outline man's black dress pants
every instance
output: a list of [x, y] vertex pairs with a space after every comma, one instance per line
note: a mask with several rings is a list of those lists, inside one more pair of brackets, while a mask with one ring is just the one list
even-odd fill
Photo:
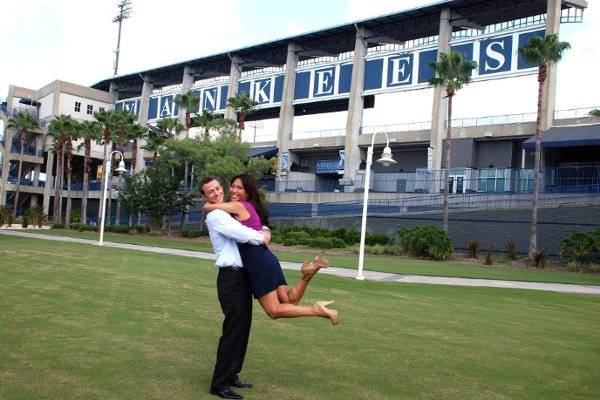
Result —
[[245, 268], [223, 267], [219, 269], [217, 280], [217, 289], [218, 297], [224, 317], [222, 332], [218, 346], [215, 369], [212, 381], [212, 387], [221, 388], [229, 385], [236, 379], [242, 368], [249, 338], [252, 315], [252, 297], [249, 282]]

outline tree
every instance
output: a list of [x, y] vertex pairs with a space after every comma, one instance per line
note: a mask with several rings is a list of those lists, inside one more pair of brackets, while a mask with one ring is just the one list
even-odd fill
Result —
[[137, 150], [139, 140], [148, 137], [148, 128], [145, 127], [138, 124], [133, 124], [128, 128], [126, 136], [128, 140], [132, 140], [132, 153], [131, 170], [134, 171], [136, 170], [137, 162], [138, 148]]
[[167, 117], [157, 121], [156, 128], [168, 138], [175, 138], [185, 127], [179, 122], [177, 118]]
[[38, 128], [38, 122], [32, 115], [26, 112], [20, 112], [9, 119], [6, 126], [7, 128], [16, 130], [20, 141], [20, 149], [18, 165], [18, 171], [15, 194], [14, 203], [12, 212], [13, 218], [16, 218], [17, 209], [19, 200], [21, 180], [24, 149], [27, 144], [27, 132], [32, 130]]
[[145, 170], [135, 175], [129, 179], [130, 184], [119, 194], [128, 207], [132, 207], [131, 210], [138, 209], [140, 213], [147, 216], [150, 221], [150, 225], [153, 230], [159, 230], [163, 223], [163, 219], [167, 216], [167, 227], [169, 227], [169, 217], [181, 208], [192, 204], [193, 199], [196, 195], [192, 193], [178, 192], [179, 182], [178, 177], [172, 176], [167, 168], [156, 167]]
[[200, 127], [204, 130], [204, 136], [209, 138], [209, 133], [211, 129], [218, 127], [223, 119], [220, 114], [216, 114], [208, 110], [204, 110], [201, 115], [197, 116], [193, 118], [193, 126]]
[[[102, 175], [101, 188], [104, 188], [104, 180], [106, 164], [106, 160], [108, 159], [108, 146], [117, 130], [118, 122], [114, 110], [101, 110], [94, 113], [94, 118], [103, 126], [103, 134], [102, 141], [104, 149], [103, 154], [103, 160]], [[105, 203], [104, 198], [105, 194], [103, 190], [99, 206], [98, 219], [99, 226], [102, 223], [101, 218], [102, 220], [103, 208]], [[109, 221], [110, 219], [110, 213], [109, 215]]]
[[189, 138], [189, 129], [193, 127], [193, 121], [191, 115], [198, 112], [200, 99], [192, 91], [188, 91], [175, 98], [175, 104], [179, 106], [179, 108], [185, 112], [185, 128], [187, 131], [187, 135]]
[[80, 223], [85, 224], [87, 220], [87, 201], [89, 193], [89, 177], [91, 162], [91, 145], [92, 141], [100, 141], [102, 137], [102, 128], [99, 122], [95, 121], [84, 121], [78, 124], [79, 135], [83, 142], [80, 146], [84, 147], [83, 181], [82, 193], [81, 218]]
[[566, 42], [560, 42], [557, 34], [552, 34], [544, 37], [536, 36], [532, 36], [519, 50], [519, 54], [528, 62], [538, 66], [538, 96], [535, 140], [534, 183], [530, 241], [528, 254], [531, 260], [537, 250], [537, 227], [539, 195], [539, 184], [541, 172], [541, 137], [542, 107], [543, 87], [547, 77], [548, 68], [553, 64], [561, 60], [564, 52], [570, 48], [570, 44]]
[[149, 130], [145, 146], [143, 146], [144, 151], [145, 150], [153, 153], [153, 158], [156, 159], [159, 153], [159, 150], [162, 148], [163, 144], [167, 138], [161, 131]]
[[447, 53], [440, 53], [440, 59], [438, 63], [432, 62], [428, 64], [434, 71], [435, 77], [429, 80], [429, 84], [445, 89], [448, 101], [447, 110], [447, 132], [445, 158], [446, 164], [444, 180], [445, 184], [443, 204], [443, 227], [444, 231], [448, 232], [449, 193], [450, 189], [449, 184], [449, 176], [451, 153], [451, 142], [452, 136], [451, 129], [452, 107], [452, 101], [455, 94], [459, 90], [465, 85], [471, 82], [471, 76], [472, 72], [477, 66], [477, 62], [466, 60], [462, 53], [456, 52], [451, 50]]
[[55, 196], [54, 197], [53, 218], [54, 222], [60, 223], [62, 219], [62, 191], [64, 179], [64, 160], [67, 149], [67, 138], [71, 136], [75, 128], [76, 122], [70, 115], [60, 114], [50, 122], [48, 131], [53, 141], [53, 146], [56, 156]]
[[589, 114], [592, 117], [600, 117], [600, 109], [594, 109], [590, 111]]
[[238, 125], [239, 133], [239, 140], [241, 141], [242, 132], [245, 128], [244, 124], [246, 116], [252, 113], [252, 112], [258, 103], [251, 98], [248, 93], [237, 93], [234, 97], [230, 97], [227, 102], [228, 106], [232, 108], [236, 112], [237, 116]]
[[73, 142], [73, 140], [77, 140], [78, 136], [77, 121], [73, 120], [72, 121], [70, 128], [66, 133], [64, 138], [65, 144], [66, 165], [67, 185], [67, 199], [65, 221], [65, 228], [69, 229], [70, 225], [71, 213], [72, 201], [71, 197], [72, 171]]

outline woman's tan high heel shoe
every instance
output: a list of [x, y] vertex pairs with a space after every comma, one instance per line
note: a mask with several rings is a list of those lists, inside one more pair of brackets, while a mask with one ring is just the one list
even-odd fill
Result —
[[314, 260], [309, 263], [305, 255], [305, 259], [302, 265], [301, 271], [305, 277], [310, 278], [316, 274], [320, 268], [326, 268], [330, 265], [328, 261], [324, 258], [320, 256], [316, 256]]
[[326, 317], [331, 320], [332, 325], [336, 325], [339, 324], [340, 320], [337, 310], [332, 310], [325, 307], [335, 302], [333, 301], [316, 301], [314, 304], [315, 310], [316, 308], [321, 315]]

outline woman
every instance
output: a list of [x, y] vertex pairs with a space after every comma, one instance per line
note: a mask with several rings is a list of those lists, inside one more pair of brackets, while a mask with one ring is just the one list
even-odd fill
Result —
[[[330, 264], [324, 259], [318, 256], [311, 264], [305, 260], [301, 268], [302, 277], [292, 288], [288, 287], [279, 262], [275, 255], [264, 245], [239, 244], [239, 249], [244, 265], [247, 269], [252, 291], [266, 313], [271, 318], [291, 318], [303, 316], [318, 316], [330, 319], [333, 325], [339, 324], [339, 317], [337, 311], [326, 308], [333, 301], [316, 301], [312, 307], [298, 306], [310, 281], [320, 268], [326, 268]], [[236, 219], [246, 226], [259, 231], [269, 224], [267, 213], [260, 200], [255, 181], [249, 174], [242, 174], [232, 178], [230, 188], [231, 202], [213, 204], [206, 202], [203, 208], [205, 212], [220, 209], [234, 215]]]

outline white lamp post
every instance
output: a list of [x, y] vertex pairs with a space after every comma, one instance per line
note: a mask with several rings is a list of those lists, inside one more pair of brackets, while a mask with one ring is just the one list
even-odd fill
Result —
[[126, 172], [123, 154], [120, 151], [116, 150], [111, 152], [107, 160], [105, 160], [104, 167], [104, 185], [102, 195], [102, 215], [100, 228], [100, 232], [99, 245], [102, 246], [103, 244], [104, 229], [106, 213], [106, 205], [107, 195], [108, 181], [111, 162], [112, 158], [114, 154], [120, 154], [120, 159], [118, 167], [115, 171], [119, 173], [123, 173]]
[[396, 163], [392, 156], [391, 150], [389, 146], [389, 138], [386, 132], [377, 132], [373, 134], [371, 145], [368, 149], [364, 182], [364, 191], [363, 206], [361, 228], [361, 233], [359, 253], [358, 273], [356, 277], [357, 280], [364, 280], [363, 272], [364, 260], [364, 252], [366, 232], [367, 209], [369, 188], [370, 184], [370, 173], [373, 157], [374, 140], [377, 133], [384, 133], [386, 136], [386, 146], [383, 151], [381, 158], [376, 161], [386, 167]]

